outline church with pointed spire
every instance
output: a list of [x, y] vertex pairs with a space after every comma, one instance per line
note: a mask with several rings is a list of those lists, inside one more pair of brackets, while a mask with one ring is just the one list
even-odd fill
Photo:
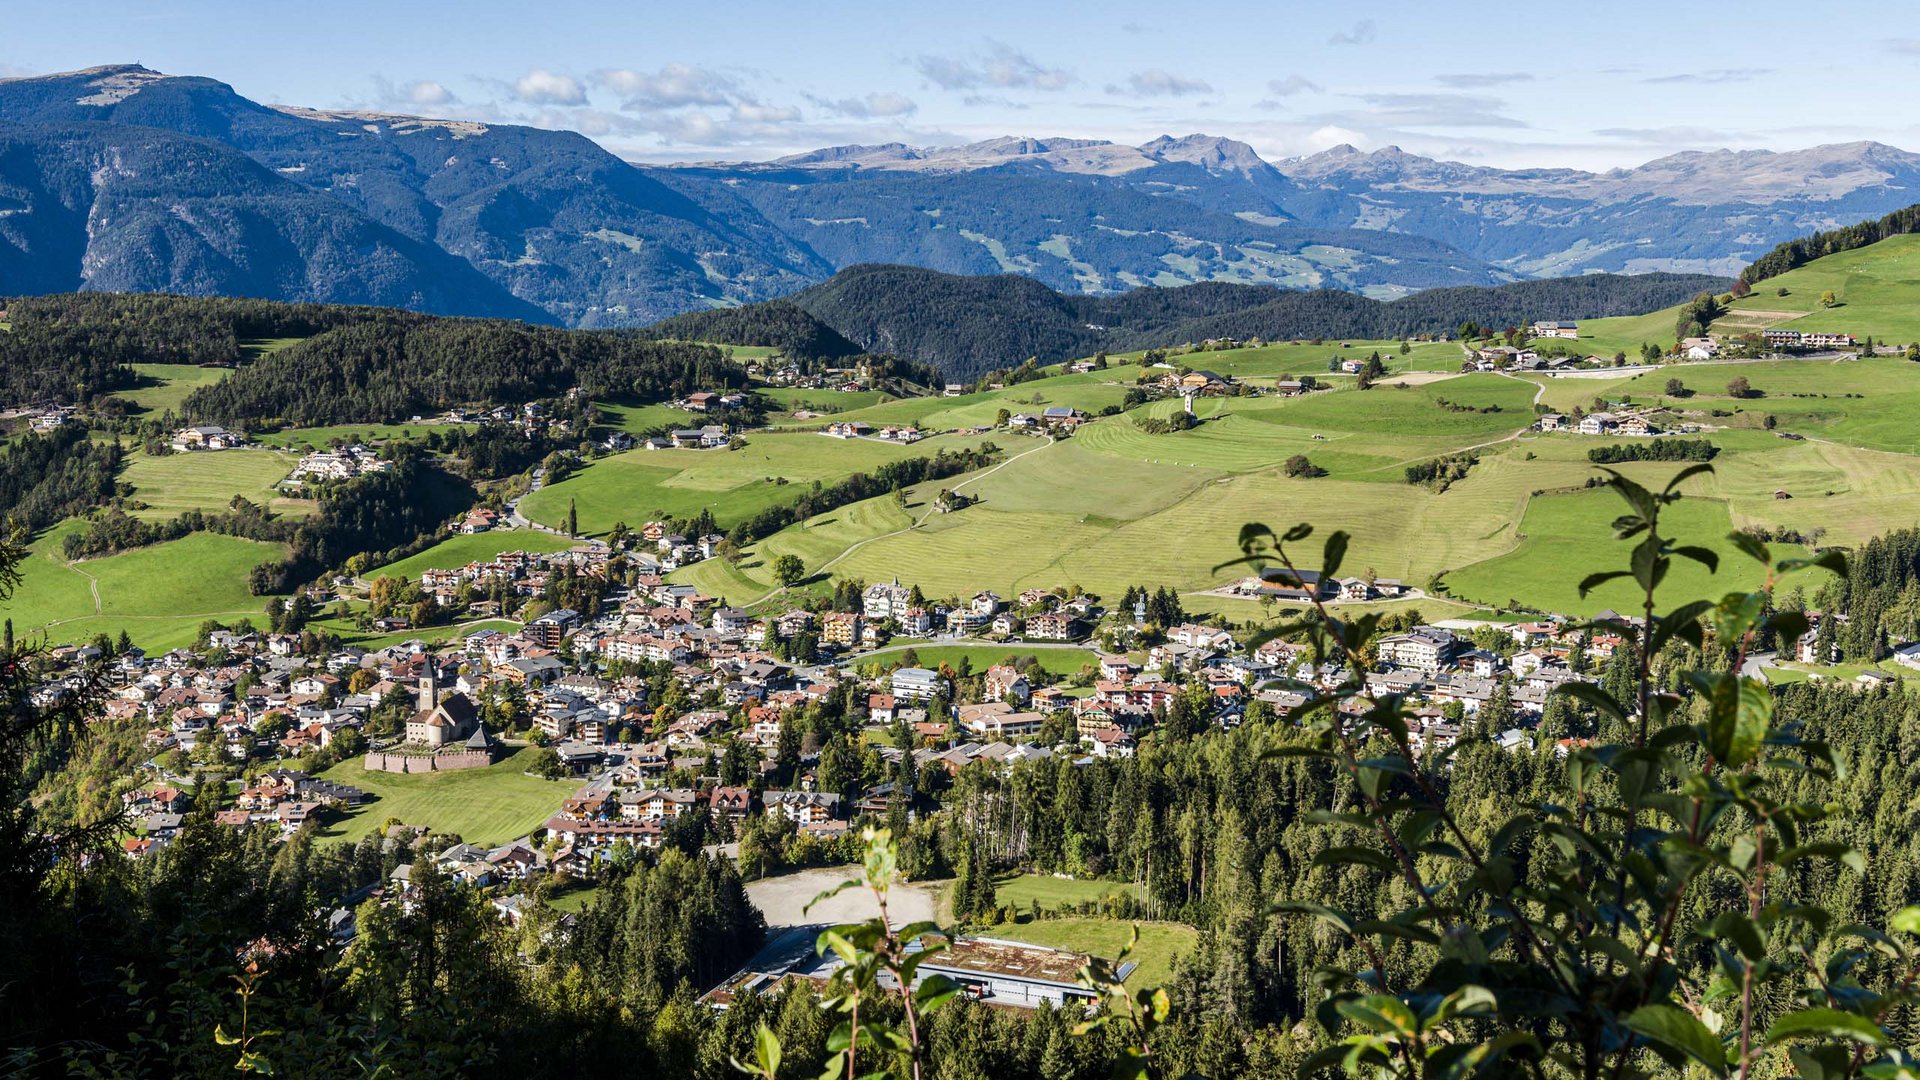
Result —
[[365, 767], [377, 771], [406, 772], [442, 771], [486, 766], [493, 762], [497, 745], [486, 730], [477, 705], [466, 694], [456, 691], [443, 696], [438, 689], [433, 662], [429, 661], [420, 679], [415, 710], [405, 723], [403, 743], [389, 750], [368, 752]]

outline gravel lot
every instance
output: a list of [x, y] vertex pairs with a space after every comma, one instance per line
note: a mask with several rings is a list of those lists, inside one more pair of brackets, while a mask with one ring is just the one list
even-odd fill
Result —
[[[817, 895], [858, 874], [858, 866], [804, 871], [750, 882], [745, 888], [752, 901], [762, 912], [770, 929], [815, 925], [835, 925], [866, 920], [879, 914], [871, 894], [863, 888], [850, 889], [808, 910], [803, 910]], [[935, 918], [938, 899], [935, 891], [923, 885], [896, 882], [889, 893], [890, 921], [896, 926]]]

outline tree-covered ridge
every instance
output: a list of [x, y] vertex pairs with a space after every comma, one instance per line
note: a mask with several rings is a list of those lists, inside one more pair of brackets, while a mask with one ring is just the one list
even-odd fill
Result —
[[45, 434], [25, 434], [0, 446], [0, 520], [10, 530], [36, 531], [105, 502], [116, 495], [116, 478], [125, 454], [119, 443], [92, 442], [85, 427], [69, 424]]
[[628, 331], [571, 331], [500, 321], [428, 318], [400, 313], [381, 313], [367, 320], [329, 330], [267, 355], [218, 384], [200, 388], [188, 397], [184, 407], [193, 417], [236, 426], [261, 421], [305, 425], [404, 420], [413, 415], [433, 415], [450, 408], [513, 405], [563, 394], [575, 388], [589, 397], [658, 401], [691, 392], [745, 386], [746, 373], [711, 346], [650, 340]]
[[776, 300], [744, 307], [722, 308], [674, 316], [646, 328], [648, 337], [776, 348], [792, 360], [836, 359], [858, 355], [862, 349], [789, 300]]
[[1920, 230], [1920, 203], [1893, 212], [1880, 218], [1783, 242], [1742, 270], [1738, 278], [1749, 286], [1785, 273], [1822, 257], [1871, 245], [1892, 236], [1910, 234]]
[[1534, 319], [1582, 319], [1642, 313], [1676, 304], [1704, 290], [1725, 288], [1725, 280], [1696, 274], [1596, 275], [1493, 286], [1433, 289], [1388, 303], [1337, 290], [1294, 292], [1270, 287], [1211, 283], [1172, 288], [1143, 288], [1111, 296], [1066, 295], [1021, 275], [957, 276], [904, 266], [857, 266], [794, 296], [791, 301], [869, 352], [888, 352], [940, 366], [951, 377], [968, 378], [1033, 357], [1048, 363], [1105, 351], [1123, 351], [1214, 339], [1402, 338], [1413, 335], [1451, 333], [1464, 321], [1490, 327], [1521, 326]]
[[[130, 386], [134, 378], [130, 364], [151, 363], [234, 366], [247, 359], [247, 341], [304, 336], [375, 316], [378, 309], [339, 305], [291, 304], [252, 299], [198, 298], [161, 294], [65, 293], [0, 300], [11, 330], [0, 334], [0, 401], [29, 403], [80, 402]], [[395, 311], [387, 312], [393, 318], [422, 318]]]

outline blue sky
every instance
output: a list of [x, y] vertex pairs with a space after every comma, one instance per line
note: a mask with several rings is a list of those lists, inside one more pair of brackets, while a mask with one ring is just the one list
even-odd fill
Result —
[[1482, 165], [1599, 168], [1631, 165], [1680, 150], [1718, 147], [1780, 149], [1867, 138], [1920, 149], [1920, 121], [1907, 105], [1920, 65], [1920, 36], [1905, 5], [1880, 1], [1816, 7], [1765, 0], [1727, 9], [1660, 3], [1206, 3], [813, 3], [711, 0], [704, 4], [361, 0], [295, 5], [268, 0], [71, 0], [16, 6], [0, 33], [0, 75], [22, 75], [133, 60], [169, 73], [214, 76], [255, 100], [527, 123], [580, 131], [634, 160], [760, 159], [839, 142], [949, 144], [1008, 134], [1106, 138], [1135, 143], [1163, 134], [1202, 132], [1244, 139], [1271, 160], [1349, 142], [1367, 149], [1388, 145]]

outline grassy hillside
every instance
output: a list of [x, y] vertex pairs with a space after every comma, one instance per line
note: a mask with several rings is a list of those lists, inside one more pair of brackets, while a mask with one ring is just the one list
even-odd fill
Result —
[[488, 561], [507, 551], [522, 551], [537, 553], [564, 551], [574, 546], [575, 542], [566, 537], [535, 530], [493, 531], [469, 535], [455, 535], [415, 555], [369, 572], [368, 577], [404, 577], [416, 580], [424, 569], [455, 569], [476, 561]]
[[492, 846], [526, 835], [559, 808], [560, 803], [579, 786], [576, 780], [549, 781], [526, 775], [524, 756], [532, 752], [525, 749], [489, 767], [449, 772], [402, 774], [367, 771], [359, 758], [343, 762], [321, 774], [325, 778], [359, 787], [376, 797], [328, 828], [323, 836], [351, 842], [373, 833], [388, 819], [458, 834], [467, 842]]
[[[1731, 313], [1714, 324], [1715, 332], [1786, 324], [1795, 329], [1851, 333], [1887, 342], [1920, 342], [1920, 235], [1899, 235], [1862, 248], [1830, 255], [1759, 283], [1751, 296], [1735, 302]], [[1833, 291], [1838, 303], [1829, 309], [1819, 302], [1826, 291]], [[1776, 295], [1784, 287], [1790, 295]]]
[[812, 432], [758, 432], [747, 435], [744, 449], [630, 451], [593, 462], [573, 476], [528, 495], [519, 506], [529, 519], [556, 527], [565, 524], [570, 501], [576, 506], [581, 530], [589, 534], [603, 533], [622, 520], [634, 527], [661, 516], [688, 517], [710, 508], [723, 528], [768, 506], [789, 502], [814, 481], [826, 482], [891, 461], [931, 455], [943, 447], [957, 447], [979, 441], [948, 437], [927, 439], [908, 446], [869, 440], [843, 440]]
[[14, 598], [0, 604], [0, 616], [12, 620], [17, 634], [43, 633], [53, 642], [80, 641], [101, 633], [114, 635], [125, 628], [135, 643], [153, 652], [190, 644], [203, 619], [263, 621], [265, 599], [248, 594], [247, 574], [256, 563], [282, 555], [276, 545], [205, 533], [104, 558], [69, 563], [60, 554], [60, 540], [79, 523], [70, 521], [35, 540], [22, 570], [23, 580]]
[[273, 508], [276, 512], [302, 515], [312, 510], [312, 503], [283, 497], [276, 486], [287, 477], [296, 459], [292, 454], [268, 450], [237, 450], [209, 453], [179, 453], [156, 457], [138, 453], [130, 455], [119, 479], [133, 486], [133, 498], [147, 506], [137, 516], [153, 519], [171, 518], [189, 509], [210, 512], [224, 510], [236, 495]]
[[[1084, 425], [1076, 436], [1049, 444], [1014, 438], [1007, 460], [988, 471], [910, 492], [905, 506], [880, 498], [821, 515], [751, 546], [737, 566], [716, 561], [685, 568], [676, 577], [738, 604], [774, 597], [770, 565], [779, 555], [798, 554], [811, 571], [870, 581], [897, 576], [934, 596], [1076, 584], [1109, 597], [1136, 583], [1172, 585], [1188, 593], [1191, 606], [1245, 620], [1263, 615], [1255, 603], [1203, 593], [1235, 576], [1210, 570], [1229, 557], [1239, 524], [1255, 519], [1279, 527], [1301, 520], [1354, 533], [1347, 566], [1424, 586], [1438, 574], [1455, 600], [1592, 612], [1622, 599], [1604, 592], [1584, 602], [1558, 588], [1570, 550], [1584, 567], [1613, 559], [1608, 527], [1618, 508], [1580, 487], [1597, 473], [1586, 453], [1607, 440], [1529, 432], [1535, 395], [1566, 408], [1600, 398], [1654, 402], [1676, 374], [1694, 393], [1675, 402], [1723, 451], [1680, 523], [1690, 540], [1719, 547], [1733, 526], [1820, 529], [1829, 542], [1855, 543], [1920, 514], [1920, 470], [1904, 451], [1920, 452], [1920, 442], [1899, 420], [1920, 406], [1920, 365], [1884, 360], [1856, 363], [1699, 364], [1617, 380], [1525, 380], [1494, 375], [1441, 376], [1406, 388], [1342, 389], [1300, 398], [1203, 399], [1196, 405], [1204, 423], [1180, 434], [1149, 435], [1135, 416], [1172, 413], [1179, 403], [1161, 402]], [[1406, 466], [1469, 447], [1481, 457], [1468, 476], [1441, 493], [1405, 483]], [[932, 487], [957, 486], [980, 501], [957, 514], [931, 514]], [[1328, 472], [1323, 478], [1288, 478], [1281, 463], [1297, 453]], [[1645, 483], [1662, 482], [1675, 465], [1636, 462], [1622, 468]], [[1743, 374], [1766, 396], [1740, 401], [1726, 395], [1725, 383]], [[1786, 441], [1762, 427], [1768, 412], [1807, 440]], [[1445, 598], [1410, 602], [1432, 616], [1459, 613]]]

